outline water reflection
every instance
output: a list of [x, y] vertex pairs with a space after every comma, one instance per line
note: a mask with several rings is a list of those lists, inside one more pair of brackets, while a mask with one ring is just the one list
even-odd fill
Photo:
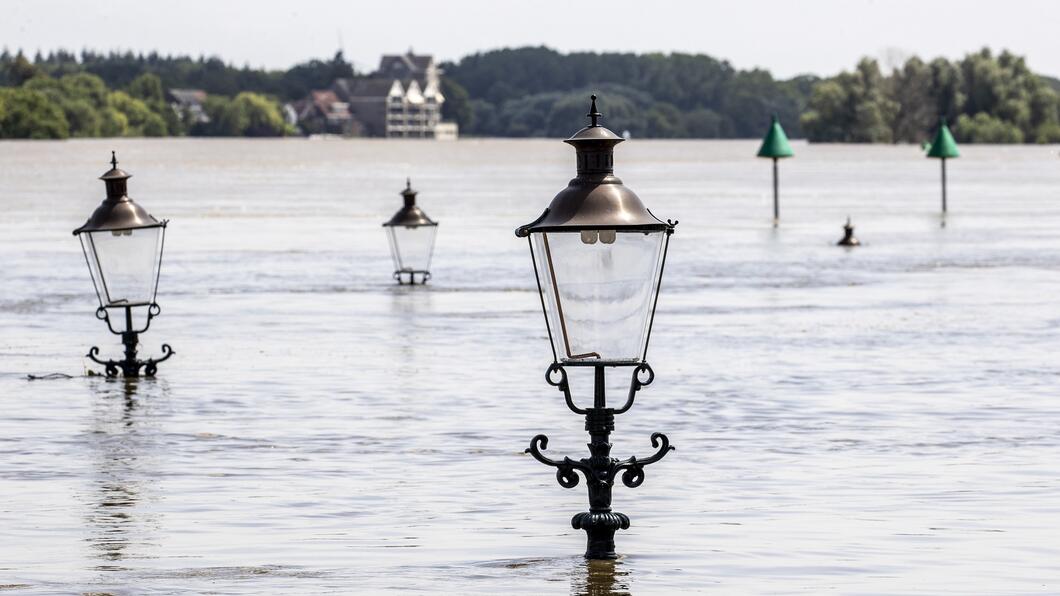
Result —
[[99, 392], [99, 400], [94, 409], [88, 444], [95, 455], [91, 479], [92, 489], [85, 498], [88, 508], [86, 516], [87, 542], [92, 552], [91, 557], [102, 561], [94, 569], [107, 571], [124, 570], [121, 562], [145, 556], [143, 549], [151, 532], [158, 524], [157, 516], [139, 511], [139, 504], [150, 498], [151, 490], [147, 471], [154, 467], [150, 465], [155, 429], [144, 429], [140, 401], [137, 395], [142, 383], [154, 383], [150, 381], [117, 379], [105, 381]]
[[390, 312], [390, 324], [393, 337], [396, 360], [408, 374], [414, 374], [419, 364], [419, 348], [424, 342], [427, 331], [425, 327], [431, 323], [430, 317], [434, 311], [430, 289], [425, 286], [398, 286], [391, 291]]
[[620, 560], [583, 560], [574, 566], [571, 577], [571, 596], [631, 596], [629, 571]]

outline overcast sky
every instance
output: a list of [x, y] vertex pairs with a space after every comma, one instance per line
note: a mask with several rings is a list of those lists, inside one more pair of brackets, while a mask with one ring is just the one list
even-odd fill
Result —
[[640, 1], [472, 0], [254, 0], [9, 0], [0, 7], [0, 44], [12, 50], [90, 49], [217, 55], [232, 63], [284, 68], [310, 57], [330, 57], [340, 45], [360, 71], [373, 70], [381, 53], [397, 53], [411, 48], [449, 60], [480, 50], [542, 44], [561, 50], [706, 53], [742, 68], [763, 67], [784, 78], [803, 73], [829, 75], [852, 67], [860, 56], [870, 55], [888, 62], [909, 54], [955, 58], [986, 45], [1026, 56], [1030, 67], [1041, 74], [1060, 75], [1060, 3], [1051, 0], [990, 2], [970, 0], [820, 0]]

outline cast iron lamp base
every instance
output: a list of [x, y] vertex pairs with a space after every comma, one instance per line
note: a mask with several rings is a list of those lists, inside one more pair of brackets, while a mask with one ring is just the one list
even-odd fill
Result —
[[425, 285], [431, 277], [430, 273], [426, 271], [395, 271], [393, 274], [394, 279], [401, 285], [417, 285], [416, 279], [416, 275], [420, 275], [419, 285]]
[[[627, 487], [635, 488], [644, 481], [643, 467], [658, 461], [673, 449], [664, 433], [653, 433], [651, 437], [652, 445], [658, 450], [652, 456], [642, 459], [635, 457], [623, 460], [611, 457], [609, 435], [614, 429], [614, 415], [626, 412], [632, 407], [637, 391], [654, 381], [654, 373], [648, 363], [638, 364], [634, 370], [626, 403], [618, 410], [606, 407], [604, 384], [604, 364], [594, 364], [594, 408], [580, 409], [573, 403], [564, 366], [554, 362], [546, 373], [546, 381], [563, 392], [569, 410], [586, 417], [585, 428], [590, 435], [590, 457], [577, 460], [566, 457], [561, 461], [552, 460], [541, 453], [547, 448], [548, 438], [542, 434], [535, 436], [526, 452], [542, 463], [557, 468], [557, 482], [565, 488], [574, 488], [579, 482], [578, 470], [585, 476], [588, 490], [589, 511], [576, 514], [571, 520], [572, 528], [585, 530], [587, 534], [587, 549], [584, 557], [591, 559], [616, 559], [614, 536], [617, 530], [630, 528], [629, 516], [611, 510], [612, 488], [616, 477], [621, 471], [621, 480]], [[553, 381], [554, 372], [559, 372], [559, 380]], [[639, 378], [642, 372], [648, 375], [644, 381]]]
[[104, 366], [107, 378], [117, 377], [119, 372], [126, 378], [135, 378], [141, 376], [139, 369], [143, 369], [143, 377], [153, 377], [157, 372], [157, 365], [171, 357], [174, 353], [171, 347], [167, 344], [162, 344], [163, 357], [157, 359], [139, 360], [137, 356], [138, 333], [134, 332], [122, 333], [122, 341], [125, 347], [125, 356], [121, 361], [109, 360], [104, 361], [97, 358], [100, 348], [93, 346], [86, 356], [93, 361]]
[[[157, 359], [139, 360], [137, 356], [138, 334], [147, 330], [152, 319], [160, 313], [160, 309], [157, 304], [151, 304], [148, 309], [148, 316], [147, 323], [142, 330], [118, 332], [111, 325], [106, 308], [100, 307], [96, 313], [97, 318], [106, 322], [111, 332], [121, 336], [124, 347], [124, 359], [117, 361], [108, 359], [104, 361], [97, 357], [100, 351], [98, 347], [93, 346], [85, 357], [105, 367], [105, 373], [108, 378], [118, 377], [119, 371], [125, 378], [136, 378], [141, 376], [140, 372], [142, 368], [144, 377], [153, 377], [157, 372], [157, 364], [169, 359], [174, 353], [171, 347], [167, 344], [162, 345], [163, 356]], [[125, 307], [125, 315], [126, 329], [132, 329], [132, 320], [131, 307]]]

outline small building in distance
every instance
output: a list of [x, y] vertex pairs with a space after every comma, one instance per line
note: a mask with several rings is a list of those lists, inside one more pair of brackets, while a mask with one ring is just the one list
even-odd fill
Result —
[[306, 134], [328, 134], [348, 136], [360, 136], [362, 130], [360, 124], [351, 114], [348, 103], [340, 100], [333, 90], [318, 90], [311, 92], [309, 97], [304, 100], [297, 102], [292, 106], [295, 113], [297, 122]]
[[168, 90], [170, 106], [186, 125], [209, 123], [210, 119], [204, 107], [207, 95], [205, 91], [200, 89], [180, 89], [174, 88]]
[[[310, 108], [308, 104], [317, 104], [319, 99], [329, 103], [336, 118], [342, 109], [335, 104], [343, 104], [354, 122], [349, 132], [332, 134], [394, 138], [455, 139], [458, 135], [457, 124], [442, 121], [441, 110], [445, 100], [440, 90], [442, 73], [431, 55], [416, 55], [410, 50], [407, 54], [383, 56], [377, 71], [367, 77], [336, 79], [328, 91], [313, 91], [309, 97], [299, 103], [299, 122], [305, 132], [316, 132], [314, 124], [326, 110], [320, 107]], [[303, 120], [303, 112], [309, 120]]]

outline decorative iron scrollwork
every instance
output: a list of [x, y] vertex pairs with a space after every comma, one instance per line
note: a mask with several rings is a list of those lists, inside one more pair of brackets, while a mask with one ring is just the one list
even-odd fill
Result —
[[[563, 393], [566, 404], [571, 411], [580, 415], [586, 415], [588, 410], [577, 407], [573, 400], [569, 387], [567, 374], [565, 369], [560, 363], [553, 363], [548, 368], [545, 375], [546, 382], [550, 385], [556, 387]], [[559, 372], [559, 379], [554, 381], [553, 376], [555, 372]]]
[[[621, 414], [629, 410], [633, 405], [636, 394], [640, 389], [651, 384], [655, 378], [655, 374], [652, 368], [646, 363], [642, 363], [633, 370], [631, 383], [626, 403], [620, 408], [614, 411], [615, 414]], [[639, 375], [644, 372], [648, 373], [648, 377], [642, 381]]]
[[573, 488], [579, 484], [579, 478], [575, 471], [580, 470], [588, 476], [590, 469], [582, 462], [578, 462], [566, 456], [563, 461], [552, 460], [544, 455], [540, 450], [547, 449], [548, 437], [540, 433], [531, 440], [531, 446], [523, 452], [530, 454], [541, 463], [557, 468], [556, 479], [563, 488]]
[[105, 367], [105, 373], [108, 378], [118, 377], [119, 372], [127, 378], [140, 377], [140, 369], [143, 369], [143, 376], [152, 377], [157, 374], [157, 365], [167, 360], [175, 353], [169, 344], [162, 344], [163, 357], [157, 358], [152, 358], [145, 361], [133, 358], [128, 358], [118, 361], [109, 359], [105, 360], [98, 358], [100, 351], [98, 347], [93, 346], [85, 357]]
[[628, 397], [622, 408], [616, 410], [605, 406], [603, 364], [596, 369], [596, 392], [593, 408], [583, 409], [576, 406], [572, 399], [566, 371], [561, 363], [553, 363], [546, 371], [546, 382], [561, 391], [569, 408], [574, 412], [586, 416], [585, 430], [590, 434], [589, 457], [578, 460], [566, 457], [558, 461], [545, 456], [542, 452], [548, 446], [548, 439], [544, 434], [535, 435], [526, 451], [541, 463], [557, 468], [556, 477], [559, 484], [567, 489], [579, 485], [579, 471], [585, 476], [589, 500], [589, 510], [572, 517], [572, 527], [587, 531], [588, 548], [586, 556], [593, 558], [615, 558], [613, 535], [618, 529], [627, 529], [630, 523], [627, 515], [611, 510], [612, 491], [615, 480], [621, 474], [622, 483], [631, 489], [640, 486], [645, 478], [644, 467], [660, 460], [673, 449], [664, 433], [655, 432], [651, 436], [652, 445], [657, 451], [649, 457], [641, 458], [633, 457], [623, 460], [611, 457], [609, 437], [614, 428], [614, 416], [630, 409], [639, 390], [655, 381], [654, 372], [647, 363], [637, 364], [633, 371]]
[[661, 460], [670, 451], [674, 451], [675, 447], [671, 446], [665, 434], [658, 432], [651, 434], [652, 446], [657, 449], [656, 453], [649, 457], [642, 459], [633, 456], [626, 460], [618, 463], [615, 467], [616, 472], [622, 470], [622, 483], [628, 487], [635, 488], [641, 485], [644, 479], [643, 467]]

